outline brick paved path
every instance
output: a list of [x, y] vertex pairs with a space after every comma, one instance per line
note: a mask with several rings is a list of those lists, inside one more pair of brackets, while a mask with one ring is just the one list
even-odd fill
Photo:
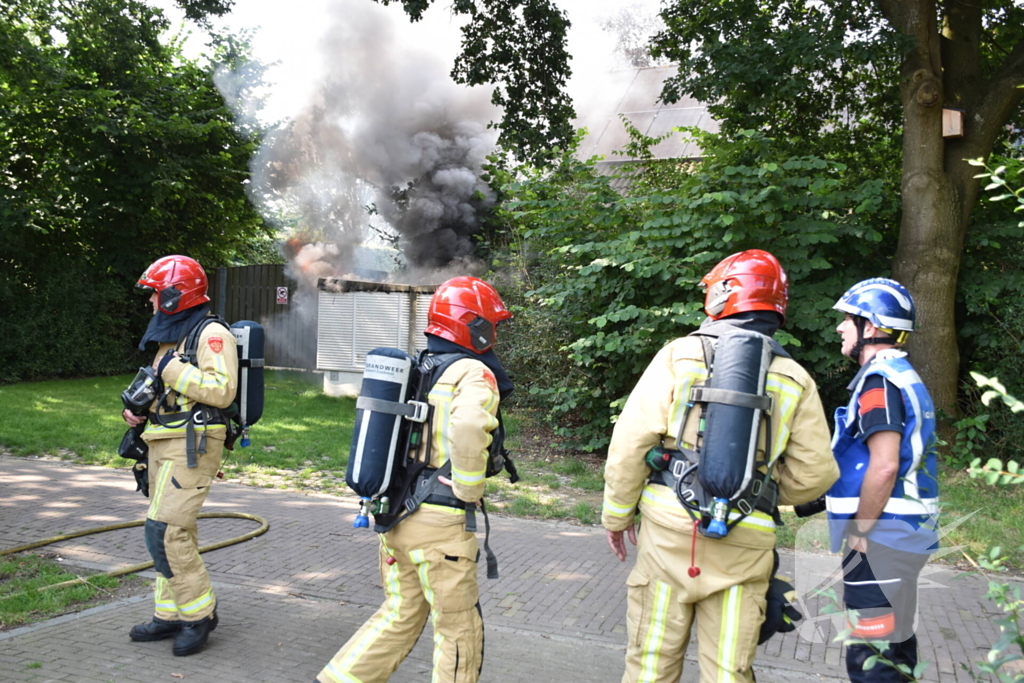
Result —
[[[0, 680], [132, 681], [179, 680], [172, 672], [197, 681], [310, 681], [332, 654], [381, 602], [375, 534], [350, 527], [356, 511], [354, 499], [252, 488], [229, 483], [217, 483], [203, 511], [237, 511], [261, 515], [271, 522], [271, 530], [257, 539], [203, 555], [221, 602], [221, 624], [201, 656], [172, 658], [169, 643], [133, 644], [126, 637], [127, 628], [151, 615], [150, 599], [134, 599], [0, 635]], [[625, 580], [632, 563], [619, 563], [607, 549], [602, 529], [565, 524], [492, 517], [492, 545], [500, 560], [501, 580], [481, 580], [481, 601], [488, 633], [483, 681], [526, 682], [619, 681], [625, 635]], [[0, 549], [74, 530], [145, 517], [147, 506], [127, 471], [0, 456]], [[930, 564], [922, 586], [919, 635], [922, 658], [933, 662], [924, 679], [943, 682], [970, 681], [958, 663], [981, 660], [998, 634], [990, 619], [984, 581], [976, 577], [951, 581], [954, 573]], [[805, 620], [802, 632], [774, 638], [758, 650], [758, 681], [846, 680], [840, 648], [830, 642], [836, 628], [827, 617]], [[140, 529], [134, 528], [58, 543], [62, 555], [84, 566], [107, 568], [149, 560]], [[835, 565], [835, 557], [783, 554], [783, 570], [799, 577], [798, 589], [805, 592]], [[252, 521], [231, 519], [199, 521], [201, 544], [241, 535], [254, 527]], [[428, 680], [430, 639], [424, 636], [393, 680], [397, 682]], [[682, 680], [697, 681], [697, 667], [690, 663]], [[806, 613], [816, 615], [819, 604], [811, 599]], [[815, 624], [826, 634], [816, 637]]]

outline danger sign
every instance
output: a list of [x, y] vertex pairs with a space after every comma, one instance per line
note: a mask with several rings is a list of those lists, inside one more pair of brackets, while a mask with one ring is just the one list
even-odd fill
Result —
[[276, 304], [288, 304], [288, 300], [289, 296], [288, 287], [276, 287]]

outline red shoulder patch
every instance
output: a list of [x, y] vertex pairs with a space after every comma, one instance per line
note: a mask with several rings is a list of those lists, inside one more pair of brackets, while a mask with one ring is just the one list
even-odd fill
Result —
[[878, 387], [867, 391], [862, 394], [860, 398], [860, 405], [859, 414], [864, 415], [875, 409], [886, 409], [886, 400], [884, 388]]
[[208, 337], [208, 344], [210, 348], [213, 352], [218, 354], [222, 352], [224, 344], [223, 343], [223, 339], [220, 337]]
[[487, 383], [493, 392], [497, 393], [498, 390], [495, 376], [491, 370], [484, 368], [484, 378]]

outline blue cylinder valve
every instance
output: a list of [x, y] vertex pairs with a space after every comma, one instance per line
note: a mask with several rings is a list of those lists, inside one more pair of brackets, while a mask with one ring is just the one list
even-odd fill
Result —
[[368, 518], [371, 500], [369, 498], [361, 497], [360, 502], [360, 509], [353, 523], [353, 528], [368, 528], [369, 526]]
[[705, 536], [712, 538], [721, 538], [726, 536], [728, 532], [728, 528], [726, 524], [726, 518], [729, 506], [729, 500], [722, 498], [715, 498], [709, 511], [713, 519], [709, 522]]

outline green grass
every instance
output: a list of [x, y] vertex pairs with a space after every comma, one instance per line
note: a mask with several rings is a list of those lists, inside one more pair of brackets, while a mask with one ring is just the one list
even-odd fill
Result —
[[940, 498], [942, 509], [940, 525], [945, 527], [972, 514], [945, 537], [941, 544], [946, 547], [967, 546], [962, 550], [948, 556], [949, 561], [963, 559], [963, 551], [973, 558], [990, 548], [999, 547], [1010, 559], [1010, 563], [1017, 568], [1024, 568], [1024, 489], [1020, 486], [991, 486], [978, 479], [972, 479], [962, 471], [940, 472]]
[[50, 591], [38, 592], [40, 587], [75, 579], [77, 574], [69, 573], [59, 562], [37, 556], [21, 554], [0, 559], [0, 627], [8, 628], [48, 618], [68, 611], [69, 607], [92, 599], [102, 592], [113, 590], [121, 584], [118, 577], [97, 577], [90, 580], [90, 584], [83, 584]]
[[593, 525], [600, 521], [600, 507], [590, 502], [581, 501], [573, 507], [572, 514], [583, 524]]
[[[125, 466], [128, 462], [117, 456], [116, 449], [126, 428], [121, 416], [120, 393], [132, 379], [131, 374], [115, 377], [28, 383], [0, 386], [0, 444], [16, 455], [42, 455], [75, 456], [82, 462], [90, 464]], [[320, 384], [311, 384], [307, 377], [319, 383], [320, 375], [268, 371], [266, 375], [266, 401], [263, 419], [250, 430], [251, 446], [243, 449], [238, 443], [226, 469], [257, 475], [279, 470], [340, 471], [343, 478], [352, 432], [355, 408], [353, 399], [328, 397], [322, 394]]]
[[514, 516], [539, 518], [544, 519], [559, 519], [568, 517], [571, 513], [564, 508], [560, 500], [556, 499], [545, 499], [533, 492], [526, 492], [515, 495], [504, 509]]

